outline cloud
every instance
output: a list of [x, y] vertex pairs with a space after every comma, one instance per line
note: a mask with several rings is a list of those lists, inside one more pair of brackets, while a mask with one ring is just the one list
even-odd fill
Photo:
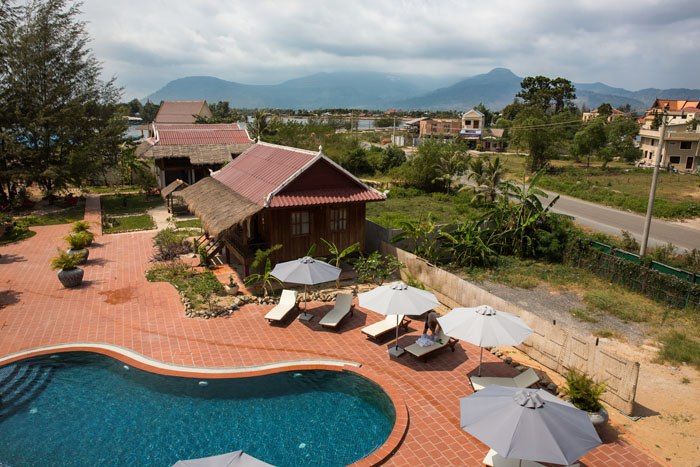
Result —
[[400, 0], [311, 1], [307, 0], [268, 1], [162, 0], [91, 0], [82, 6], [95, 53], [103, 62], [106, 76], [116, 75], [127, 97], [144, 96], [173, 79], [191, 75], [208, 75], [249, 83], [271, 83], [318, 71], [365, 70], [461, 77], [483, 72], [502, 65], [521, 75], [536, 74], [564, 76], [578, 82], [599, 81], [629, 88], [656, 87], [697, 87], [698, 66], [697, 55], [700, 38], [700, 3], [696, 0], [661, 0], [573, 1], [540, 0], [520, 1], [495, 0], [484, 2], [457, 0], [432, 1]]

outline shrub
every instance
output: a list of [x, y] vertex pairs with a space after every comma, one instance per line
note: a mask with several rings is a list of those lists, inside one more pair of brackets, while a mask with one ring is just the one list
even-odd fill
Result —
[[69, 245], [72, 250], [80, 250], [86, 248], [90, 243], [92, 239], [89, 233], [83, 231], [72, 233], [65, 238]]
[[362, 256], [354, 261], [354, 266], [359, 281], [365, 283], [373, 283], [380, 285], [386, 280], [391, 277], [404, 266], [399, 260], [392, 256], [380, 254], [376, 251], [367, 256]]
[[600, 396], [606, 391], [606, 385], [603, 383], [597, 383], [590, 378], [586, 374], [575, 369], [570, 369], [565, 376], [566, 380], [566, 386], [562, 389], [568, 397], [571, 403], [578, 408], [587, 412], [596, 412], [603, 408], [600, 402]]
[[154, 238], [153, 242], [156, 249], [153, 259], [156, 261], [168, 261], [176, 259], [179, 255], [187, 253], [191, 251], [184, 241], [188, 233], [181, 233], [172, 228], [167, 228], [160, 231]]
[[623, 230], [622, 229], [621, 234], [622, 238], [620, 243], [620, 247], [625, 250], [631, 252], [635, 252], [639, 251], [640, 247], [639, 243], [632, 235], [629, 231]]
[[72, 232], [76, 233], [81, 232], [88, 232], [90, 228], [90, 223], [86, 221], [82, 220], [80, 221], [76, 221], [73, 225]]
[[62, 250], [58, 249], [58, 254], [51, 261], [51, 265], [52, 269], [57, 270], [72, 270], [77, 268], [79, 263], [83, 260], [84, 256], [83, 254], [70, 254]]
[[218, 280], [211, 271], [198, 272], [193, 268], [181, 261], [171, 261], [158, 263], [152, 266], [146, 273], [147, 280], [154, 282], [169, 282], [177, 289], [183, 293], [190, 301], [194, 307], [207, 303], [213, 295], [222, 295], [225, 291], [222, 284]]

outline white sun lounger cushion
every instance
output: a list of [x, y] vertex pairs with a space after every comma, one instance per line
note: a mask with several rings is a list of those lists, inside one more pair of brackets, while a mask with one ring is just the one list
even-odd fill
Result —
[[330, 327], [337, 327], [346, 316], [350, 313], [352, 306], [352, 300], [353, 298], [351, 294], [337, 294], [335, 304], [332, 310], [331, 310], [323, 317], [319, 323], [320, 325]]
[[[391, 315], [380, 321], [365, 327], [361, 330], [363, 333], [373, 338], [375, 338], [390, 331], [395, 331], [397, 324], [397, 316]], [[404, 319], [404, 315], [398, 315], [398, 323], [402, 323]]]
[[537, 383], [540, 379], [536, 372], [531, 368], [513, 378], [503, 377], [483, 377], [473, 376], [469, 378], [475, 391], [480, 390], [488, 386], [496, 385], [510, 387], [527, 388]]
[[297, 294], [296, 291], [288, 290], [283, 290], [278, 304], [274, 307], [265, 315], [265, 319], [272, 321], [282, 321], [296, 306], [296, 298]]
[[[501, 456], [492, 449], [491, 448], [483, 460], [483, 464], [490, 467], [544, 467], [543, 464], [528, 460], [524, 460], [505, 458]], [[578, 462], [567, 467], [579, 467], [579, 463]]]

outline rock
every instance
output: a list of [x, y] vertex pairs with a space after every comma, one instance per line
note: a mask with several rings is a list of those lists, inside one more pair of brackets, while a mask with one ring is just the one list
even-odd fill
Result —
[[504, 362], [509, 365], [511, 364], [513, 360], [512, 357], [508, 356], [507, 355], [504, 359]]
[[517, 371], [522, 373], [522, 372], [526, 371], [526, 367], [521, 365], [519, 365], [514, 368], [517, 370]]
[[498, 351], [498, 349], [496, 348], [492, 348], [490, 351], [491, 353], [495, 355]]
[[555, 394], [557, 393], [557, 389], [558, 389], [557, 385], [551, 382], [547, 385], [546, 389], [552, 393]]

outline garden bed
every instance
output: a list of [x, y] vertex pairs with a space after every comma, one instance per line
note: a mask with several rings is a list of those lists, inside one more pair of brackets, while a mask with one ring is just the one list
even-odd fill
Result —
[[121, 216], [113, 217], [111, 216], [103, 218], [103, 232], [108, 234], [129, 232], [136, 231], [151, 230], [156, 228], [156, 224], [151, 216], [147, 214], [138, 214], [134, 215]]

